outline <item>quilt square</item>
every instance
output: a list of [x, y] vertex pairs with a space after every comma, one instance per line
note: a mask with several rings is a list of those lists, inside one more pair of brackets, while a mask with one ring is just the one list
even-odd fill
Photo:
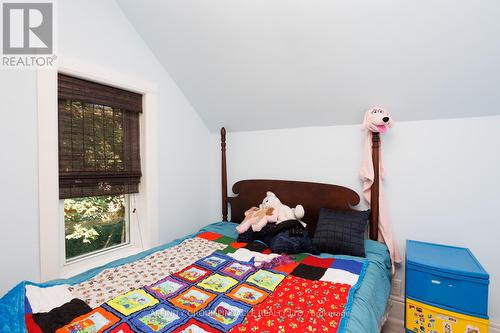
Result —
[[354, 274], [348, 271], [343, 270], [339, 269], [329, 268], [329, 270], [328, 268], [322, 277], [321, 276], [321, 281], [327, 281], [340, 284], [346, 284], [350, 286], [354, 286], [357, 282], [359, 278], [359, 274]]
[[177, 294], [188, 286], [188, 284], [176, 280], [171, 277], [167, 277], [149, 286], [145, 287], [146, 289], [157, 297], [161, 299], [165, 299], [172, 295]]
[[26, 331], [29, 333], [43, 333], [41, 329], [35, 321], [34, 321], [32, 313], [25, 313], [24, 318], [25, 325], [26, 327]]
[[236, 262], [232, 262], [225, 266], [220, 272], [240, 280], [246, 276], [253, 271], [254, 271], [254, 267], [252, 265], [244, 264]]
[[303, 261], [308, 255], [303, 253], [298, 253], [300, 254], [292, 254], [290, 255], [295, 261], [299, 263]]
[[134, 333], [134, 332], [126, 322], [124, 322], [105, 332], [108, 333]]
[[195, 313], [207, 306], [216, 296], [216, 295], [205, 291], [195, 287], [191, 287], [186, 291], [170, 300], [173, 305], [179, 308], [184, 309], [192, 313]]
[[205, 289], [214, 291], [218, 293], [223, 293], [227, 291], [232, 287], [238, 283], [238, 281], [230, 277], [221, 275], [216, 273], [205, 279], [199, 283], [197, 285]]
[[225, 236], [224, 235], [219, 238], [213, 241], [223, 244], [230, 246], [229, 245], [237, 240], [234, 240], [236, 239], [226, 236]]
[[84, 315], [80, 316], [76, 318], [68, 324], [56, 330], [56, 333], [86, 333], [90, 332], [95, 333], [99, 333], [110, 327], [119, 321], [119, 318], [107, 311], [101, 307], [99, 307]]
[[228, 245], [225, 249], [220, 250], [221, 253], [228, 254], [233, 253], [238, 250], [237, 249], [232, 247], [233, 246]]
[[28, 296], [27, 298], [25, 295], [24, 300], [25, 315], [26, 314], [32, 314], [32, 310], [31, 305], [29, 302]]
[[210, 241], [213, 241], [221, 237], [222, 237], [222, 235], [217, 233], [209, 232], [204, 232], [196, 236]]
[[323, 276], [327, 269], [325, 268], [307, 265], [301, 263], [290, 273], [291, 275], [302, 278], [312, 280], [320, 280]]
[[330, 267], [334, 261], [334, 259], [332, 258], [320, 258], [313, 256], [308, 256], [301, 261], [302, 264], [306, 264], [306, 265], [319, 267], [326, 268], [330, 268]]
[[248, 284], [242, 283], [244, 284], [239, 285], [233, 289], [230, 293], [226, 294], [229, 297], [237, 301], [241, 301], [251, 305], [255, 305], [261, 302], [266, 299], [269, 295], [268, 293], [262, 290], [252, 286]]
[[214, 254], [208, 256], [196, 262], [195, 264], [215, 271], [216, 270], [228, 263], [228, 262], [233, 259], [222, 255], [218, 255], [214, 253]]
[[181, 279], [192, 283], [195, 283], [199, 281], [210, 274], [212, 272], [208, 270], [195, 265], [191, 265], [178, 272], [173, 275]]
[[244, 318], [250, 310], [251, 308], [247, 306], [240, 303], [234, 301], [226, 297], [222, 296], [212, 303], [209, 309], [202, 316], [198, 317], [199, 320], [207, 322], [209, 325], [214, 326], [224, 332], [229, 332], [231, 328], [238, 324], [242, 322]]
[[171, 332], [174, 333], [222, 333], [222, 332], [214, 328], [213, 328], [206, 324], [200, 322], [194, 319], [190, 319], [187, 323], [179, 327], [173, 331]]
[[127, 316], [141, 310], [154, 305], [158, 303], [158, 300], [141, 289], [137, 289], [131, 291], [127, 293], [114, 298], [106, 303], [110, 306], [110, 307], [126, 316]]
[[362, 269], [363, 265], [363, 263], [358, 261], [346, 259], [335, 259], [335, 260], [329, 268], [333, 268], [345, 270], [350, 272], [354, 274], [358, 274], [359, 275]]
[[142, 332], [150, 333], [151, 332], [159, 332], [161, 333], [167, 331], [180, 324], [187, 318], [187, 315], [183, 312], [174, 309], [164, 304], [160, 304], [152, 309], [142, 311], [138, 315], [131, 319], [131, 323], [138, 329]]
[[254, 306], [246, 316], [242, 323], [234, 327], [231, 332], [239, 332], [243, 333], [254, 332], [324, 332], [337, 332], [341, 323], [347, 303], [349, 292], [348, 286], [340, 286], [329, 282], [308, 280], [291, 276], [287, 276], [269, 297], [259, 304]]
[[273, 270], [284, 273], [289, 274], [300, 264], [296, 262], [293, 262], [293, 263], [277, 266], [273, 268]]
[[245, 247], [248, 243], [244, 242], [234, 242], [230, 244], [230, 246], [236, 249]]
[[246, 281], [267, 290], [272, 291], [276, 288], [285, 277], [284, 275], [275, 273], [264, 269], [261, 269], [256, 272], [248, 277]]

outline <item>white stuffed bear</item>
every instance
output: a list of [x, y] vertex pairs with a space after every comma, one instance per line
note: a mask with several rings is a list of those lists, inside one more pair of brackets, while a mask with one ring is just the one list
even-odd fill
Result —
[[299, 220], [304, 217], [304, 209], [302, 205], [298, 205], [294, 208], [290, 208], [289, 206], [282, 204], [278, 197], [272, 192], [268, 191], [265, 198], [259, 208], [274, 208], [278, 213], [278, 218], [277, 223], [292, 219]]

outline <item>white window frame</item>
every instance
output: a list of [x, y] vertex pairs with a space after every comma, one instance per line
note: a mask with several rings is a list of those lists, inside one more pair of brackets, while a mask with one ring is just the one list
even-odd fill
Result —
[[[86, 63], [76, 58], [58, 55], [58, 69], [41, 69], [37, 71], [38, 128], [39, 197], [40, 241], [40, 281], [61, 278], [66, 278], [117, 259], [132, 255], [158, 245], [159, 224], [158, 183], [158, 133], [159, 101], [157, 85], [148, 81], [95, 65]], [[64, 219], [60, 205], [58, 179], [58, 113], [57, 76], [58, 72], [143, 94], [143, 111], [140, 123], [142, 176], [138, 194], [134, 194], [136, 213], [131, 214], [130, 224], [140, 226], [134, 234], [134, 242], [129, 245], [98, 253], [66, 264], [64, 249]]]

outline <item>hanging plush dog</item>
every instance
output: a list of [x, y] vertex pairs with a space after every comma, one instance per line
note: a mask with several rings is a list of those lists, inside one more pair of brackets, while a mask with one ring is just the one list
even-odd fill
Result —
[[390, 114], [384, 109], [380, 107], [373, 107], [366, 112], [364, 117], [363, 124], [363, 128], [371, 131], [372, 132], [386, 133], [388, 129], [393, 126], [393, 120]]
[[[370, 205], [371, 195], [371, 187], [374, 181], [374, 171], [372, 157], [372, 139], [373, 133], [386, 133], [389, 128], [393, 126], [393, 119], [389, 113], [381, 107], [371, 107], [365, 114], [362, 126], [366, 133], [363, 161], [360, 173], [361, 178], [363, 182], [363, 193], [366, 200]], [[379, 231], [378, 240], [385, 243], [389, 250], [391, 257], [394, 271], [394, 263], [401, 263], [401, 258], [393, 237], [392, 230], [388, 215], [387, 207], [384, 196], [383, 185], [384, 172], [382, 154], [382, 150], [380, 147], [379, 170], [380, 177], [379, 196]]]

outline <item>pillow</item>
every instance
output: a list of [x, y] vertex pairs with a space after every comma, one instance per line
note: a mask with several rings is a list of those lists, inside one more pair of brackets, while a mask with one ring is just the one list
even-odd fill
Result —
[[339, 211], [321, 208], [320, 214], [313, 239], [313, 244], [316, 250], [327, 253], [349, 255], [361, 257], [365, 257], [364, 243], [366, 226], [370, 214], [370, 210], [364, 211]]

